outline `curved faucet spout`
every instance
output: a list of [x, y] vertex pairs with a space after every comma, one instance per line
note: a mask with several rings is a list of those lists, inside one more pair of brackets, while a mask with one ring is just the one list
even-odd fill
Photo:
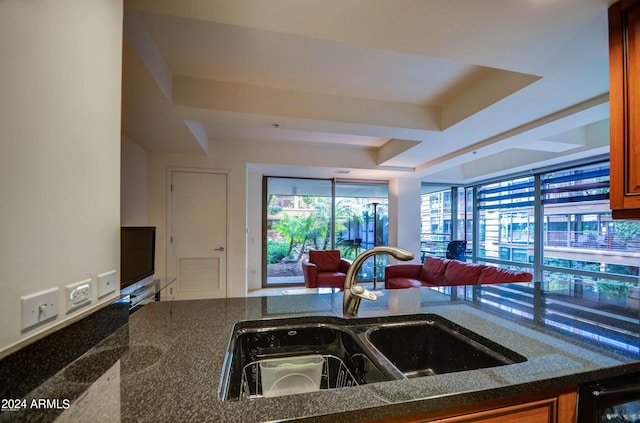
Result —
[[356, 276], [366, 259], [376, 254], [385, 253], [390, 255], [399, 260], [406, 261], [414, 258], [413, 253], [404, 249], [388, 246], [377, 246], [365, 251], [356, 257], [349, 269], [345, 280], [343, 304], [343, 315], [346, 317], [356, 317], [357, 315], [361, 299], [365, 299], [374, 301], [378, 299], [375, 294], [356, 284]]

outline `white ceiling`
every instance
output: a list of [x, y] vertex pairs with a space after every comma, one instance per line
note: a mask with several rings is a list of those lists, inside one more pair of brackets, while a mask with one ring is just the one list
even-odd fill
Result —
[[[125, 0], [125, 35], [123, 93], [123, 133], [150, 151], [207, 154], [210, 142], [279, 142], [343, 148], [347, 154], [354, 149], [369, 149], [376, 156], [376, 167], [350, 170], [352, 176], [416, 176], [431, 182], [466, 182], [608, 152], [608, 59], [607, 8], [615, 0], [226, 0]], [[282, 167], [276, 172], [274, 164], [251, 163], [252, 170], [296, 176], [335, 176], [336, 168]]]

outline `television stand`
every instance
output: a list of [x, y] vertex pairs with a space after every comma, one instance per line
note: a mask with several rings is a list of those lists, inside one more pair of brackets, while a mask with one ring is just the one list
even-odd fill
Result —
[[129, 294], [130, 300], [129, 310], [131, 311], [150, 302], [156, 301], [160, 301], [161, 290], [162, 291], [177, 279], [173, 277], [168, 278], [163, 278], [155, 279], [137, 290]]

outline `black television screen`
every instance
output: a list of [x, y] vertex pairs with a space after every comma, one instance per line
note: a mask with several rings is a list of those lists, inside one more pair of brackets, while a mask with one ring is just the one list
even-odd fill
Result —
[[145, 278], [154, 274], [155, 268], [155, 227], [121, 227], [121, 289], [125, 288]]

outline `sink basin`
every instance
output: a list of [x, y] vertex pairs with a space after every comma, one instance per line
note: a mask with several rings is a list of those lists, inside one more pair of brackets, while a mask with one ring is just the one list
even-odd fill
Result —
[[404, 316], [393, 316], [347, 319], [328, 316], [314, 316], [298, 318], [239, 322], [234, 326], [225, 358], [218, 396], [223, 400], [237, 400], [267, 396], [262, 387], [262, 372], [260, 364], [272, 363], [274, 359], [282, 359], [283, 366], [291, 366], [293, 374], [298, 375], [292, 363], [304, 357], [322, 357], [323, 363], [320, 389], [332, 389], [379, 382], [494, 367], [527, 361], [523, 356], [435, 314], [419, 314]]
[[241, 322], [234, 327], [225, 361], [219, 394], [222, 400], [226, 400], [254, 398], [263, 396], [259, 362], [263, 360], [283, 359], [319, 355], [323, 357], [324, 363], [320, 389], [329, 389], [390, 380], [378, 368], [355, 336], [343, 329], [330, 318], [319, 319], [297, 323], [291, 320], [262, 322], [262, 326], [253, 326], [256, 322]]
[[366, 337], [376, 349], [380, 351], [390, 362], [408, 378], [493, 367], [526, 361], [526, 358], [498, 344], [480, 336], [438, 316], [431, 315], [428, 320], [422, 321], [395, 323], [372, 328], [366, 331]]

